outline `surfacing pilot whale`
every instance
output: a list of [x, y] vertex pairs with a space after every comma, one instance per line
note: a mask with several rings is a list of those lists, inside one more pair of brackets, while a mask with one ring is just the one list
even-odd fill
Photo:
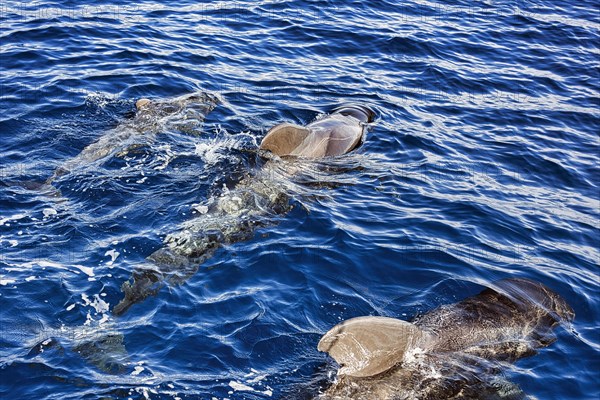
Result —
[[512, 391], [492, 386], [493, 375], [500, 370], [501, 362], [512, 362], [536, 353], [536, 349], [548, 346], [556, 340], [552, 331], [559, 323], [573, 321], [574, 311], [559, 295], [540, 283], [520, 278], [501, 280], [477, 295], [454, 304], [442, 306], [422, 316], [412, 323], [392, 318], [371, 316], [349, 319], [337, 325], [323, 336], [318, 345], [318, 350], [328, 353], [339, 365], [337, 380], [317, 398], [325, 400], [342, 399], [448, 399], [521, 398], [522, 392], [513, 385]]
[[78, 155], [59, 166], [49, 178], [44, 183], [35, 183], [27, 182], [25, 187], [48, 193], [55, 197], [60, 197], [60, 193], [52, 185], [56, 179], [82, 167], [87, 167], [92, 163], [106, 158], [112, 155], [123, 156], [140, 146], [151, 143], [160, 132], [172, 130], [192, 134], [196, 133], [207, 115], [215, 108], [219, 101], [214, 95], [204, 92], [198, 92], [164, 100], [139, 99], [136, 103], [136, 110], [132, 118], [125, 119], [117, 126], [107, 131], [94, 142], [85, 147]]
[[131, 279], [121, 285], [124, 297], [113, 309], [113, 315], [121, 315], [131, 306], [158, 292], [165, 283], [180, 284], [194, 274], [202, 263], [213, 255], [219, 247], [251, 238], [256, 227], [271, 224], [274, 216], [285, 214], [290, 208], [288, 191], [285, 185], [303, 167], [298, 163], [294, 164], [294, 160], [307, 161], [344, 155], [356, 149], [362, 143], [368, 124], [374, 120], [375, 113], [363, 105], [346, 105], [334, 109], [331, 113], [305, 126], [283, 123], [269, 129], [258, 149], [269, 159], [262, 167], [240, 181], [231, 189], [226, 189], [217, 200], [206, 205], [206, 212], [200, 216], [185, 222], [177, 232], [167, 235], [163, 246], [148, 257], [150, 264], [135, 269]]

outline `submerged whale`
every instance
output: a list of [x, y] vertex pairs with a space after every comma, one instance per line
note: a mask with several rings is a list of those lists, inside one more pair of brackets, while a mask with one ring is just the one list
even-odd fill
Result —
[[187, 133], [194, 133], [203, 122], [206, 115], [216, 107], [218, 100], [215, 96], [204, 92], [199, 92], [161, 101], [141, 99], [136, 102], [136, 111], [133, 118], [127, 119], [114, 128], [109, 130], [96, 141], [85, 147], [79, 154], [56, 169], [53, 174], [42, 184], [35, 187], [30, 185], [32, 189], [48, 189], [49, 193], [55, 192], [50, 185], [58, 178], [67, 174], [79, 168], [112, 155], [123, 156], [140, 145], [151, 143], [158, 133], [168, 130], [175, 130]]
[[273, 216], [285, 214], [291, 207], [286, 185], [301, 168], [294, 160], [303, 160], [307, 161], [338, 156], [351, 152], [362, 143], [368, 124], [374, 120], [375, 113], [363, 105], [345, 105], [334, 109], [327, 115], [305, 126], [286, 123], [277, 125], [269, 130], [259, 146], [259, 150], [268, 160], [261, 168], [244, 178], [231, 189], [226, 189], [219, 198], [207, 205], [205, 213], [182, 224], [178, 231], [167, 235], [163, 246], [148, 257], [150, 264], [135, 269], [130, 280], [124, 282], [121, 289], [125, 297], [113, 308], [113, 315], [121, 315], [131, 306], [158, 292], [165, 283], [180, 284], [193, 275], [201, 264], [214, 254], [219, 247], [251, 238], [256, 227], [272, 224]]
[[[33, 343], [26, 358], [33, 358], [38, 357], [42, 354], [52, 357], [53, 352], [60, 360], [76, 355], [101, 372], [114, 375], [119, 375], [132, 372], [133, 368], [124, 343], [124, 335], [111, 323], [94, 323], [93, 325], [63, 326], [56, 328], [45, 327], [35, 333], [35, 340], [26, 345]], [[71, 351], [73, 354], [64, 354]]]
[[500, 370], [500, 362], [512, 362], [536, 353], [536, 349], [548, 346], [556, 340], [552, 330], [560, 322], [571, 321], [574, 317], [574, 311], [561, 297], [542, 284], [525, 279], [516, 278], [501, 281], [478, 294], [455, 304], [442, 306], [422, 316], [412, 323], [392, 318], [370, 316], [353, 318], [336, 325], [322, 337], [317, 349], [328, 353], [339, 365], [337, 380], [321, 395], [319, 399], [452, 399], [515, 398], [514, 385], [511, 393], [495, 393], [495, 397], [490, 395], [494, 374]]

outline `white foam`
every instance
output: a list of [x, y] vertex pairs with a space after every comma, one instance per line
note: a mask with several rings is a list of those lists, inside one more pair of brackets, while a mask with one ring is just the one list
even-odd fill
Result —
[[116, 101], [118, 99], [117, 95], [105, 92], [94, 92], [86, 94], [86, 102], [90, 102], [96, 105], [101, 108], [105, 107], [112, 102]]
[[[27, 217], [27, 215], [25, 214], [16, 214], [11, 216], [3, 218], [0, 218], [0, 226], [1, 226], [11, 221], [16, 221]], [[9, 225], [10, 224], [6, 225], [9, 226]]]
[[57, 215], [58, 212], [53, 208], [45, 208], [42, 210], [43, 216], [44, 214], [44, 219], [49, 218], [52, 216]]
[[242, 383], [235, 381], [230, 381], [229, 384], [230, 387], [236, 391], [255, 391], [255, 389]]
[[96, 313], [97, 314], [101, 314], [109, 311], [109, 304], [103, 300], [102, 300], [98, 294], [94, 295], [94, 299], [90, 300], [88, 296], [84, 293], [82, 294], [81, 295], [82, 299], [84, 302], [84, 306], [90, 306], [95, 309]]
[[13, 283], [17, 281], [13, 279], [4, 279], [0, 278], [0, 285], [5, 286]]
[[174, 157], [174, 153], [171, 149], [170, 145], [166, 144], [158, 147], [157, 150], [164, 152], [164, 155], [161, 154], [157, 159], [157, 160], [162, 161], [162, 164], [154, 167], [153, 169], [156, 170], [162, 170], [166, 168]]
[[247, 381], [247, 383], [251, 384], [258, 383], [265, 379], [268, 376], [265, 374], [261, 374], [252, 379]]
[[134, 371], [131, 374], [132, 376], [136, 376], [140, 374], [145, 368], [143, 366], [139, 366], [139, 365], [134, 367]]
[[426, 359], [426, 351], [421, 348], [417, 347], [407, 351], [404, 355], [403, 360], [405, 366], [421, 370], [423, 372], [424, 372], [427, 379], [438, 379], [442, 378], [441, 371], [437, 369], [432, 365], [428, 365]]
[[208, 206], [199, 204], [192, 204], [192, 208], [197, 211], [201, 214], [206, 214], [208, 211]]
[[425, 350], [418, 347], [417, 347], [410, 349], [404, 353], [403, 361], [407, 363], [412, 363], [419, 362], [422, 360], [425, 353]]
[[[258, 393], [271, 397], [273, 393], [271, 388], [268, 385], [266, 390], [262, 391], [256, 389], [250, 386], [240, 382], [231, 380], [228, 385], [235, 391], [249, 391]], [[261, 375], [260, 380], [264, 379]], [[229, 392], [230, 395], [234, 392]], [[253, 382], [254, 380], [253, 381], [249, 381], [249, 382]]]
[[[16, 267], [22, 267], [18, 269], [21, 269], [24, 267], [28, 268], [39, 267], [45, 268], [47, 267], [70, 270], [70, 268], [60, 263], [47, 260], [36, 260], [38, 261], [29, 262], [16, 265], [17, 264], [11, 264], [11, 266]], [[94, 273], [93, 268], [77, 264], [70, 264], [70, 266], [75, 268], [83, 272], [90, 277], [95, 277]], [[79, 272], [74, 271], [78, 274]]]
[[144, 387], [137, 387], [131, 390], [134, 391], [143, 396], [144, 399], [149, 400], [150, 400], [150, 396], [149, 393], [157, 394], [158, 393], [154, 390]]
[[45, 349], [44, 350], [44, 346], [46, 346], [52, 342], [52, 339], [48, 339], [44, 340], [41, 344], [40, 349], [40, 353], [43, 353]]
[[231, 157], [231, 152], [230, 150], [237, 147], [239, 143], [233, 138], [219, 137], [195, 144], [194, 154], [200, 156], [205, 163], [209, 165], [213, 165], [224, 159]]
[[105, 252], [104, 256], [110, 256], [111, 258], [111, 259], [107, 264], [107, 266], [112, 267], [114, 263], [114, 262], [120, 254], [120, 253], [113, 249]]

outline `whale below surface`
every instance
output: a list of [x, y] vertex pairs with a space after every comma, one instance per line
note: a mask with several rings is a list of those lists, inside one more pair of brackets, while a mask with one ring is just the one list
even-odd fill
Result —
[[[218, 198], [208, 200], [204, 205], [205, 211], [202, 215], [184, 222], [177, 231], [166, 235], [163, 246], [147, 257], [148, 263], [135, 268], [131, 278], [122, 284], [123, 299], [113, 307], [113, 315], [122, 315], [134, 304], [156, 294], [165, 283], [181, 284], [191, 277], [202, 263], [212, 256], [220, 247], [252, 238], [255, 227], [272, 225], [277, 216], [285, 214], [291, 209], [290, 199], [305, 182], [299, 182], [298, 177], [306, 170], [314, 167], [315, 160], [333, 160], [356, 149], [363, 142], [365, 131], [375, 117], [374, 112], [363, 105], [343, 105], [305, 126], [288, 123], [279, 124], [269, 130], [259, 145], [259, 153], [266, 162], [255, 171], [251, 171], [232, 188], [225, 187]], [[145, 101], [137, 101], [142, 110], [147, 106]], [[319, 181], [323, 178], [322, 172], [315, 175]]]
[[201, 127], [207, 114], [211, 112], [219, 102], [218, 98], [206, 92], [198, 92], [169, 99], [159, 100], [140, 99], [136, 103], [136, 111], [134, 115], [106, 132], [94, 142], [85, 147], [78, 155], [64, 163], [42, 184], [36, 189], [48, 189], [52, 191], [51, 184], [58, 178], [80, 168], [106, 158], [112, 155], [123, 156], [135, 148], [152, 143], [158, 134], [167, 131], [177, 131], [189, 134], [197, 134]]
[[498, 383], [496, 376], [504, 364], [535, 354], [537, 349], [548, 346], [557, 339], [552, 331], [559, 323], [573, 321], [574, 311], [559, 295], [540, 283], [520, 278], [501, 280], [477, 295], [451, 305], [444, 305], [421, 316], [412, 323], [392, 318], [371, 316], [353, 318], [336, 325], [322, 337], [317, 349], [328, 353], [339, 365], [337, 379], [317, 398], [330, 400], [337, 399], [509, 399], [524, 398], [522, 391], [515, 385], [505, 381]]

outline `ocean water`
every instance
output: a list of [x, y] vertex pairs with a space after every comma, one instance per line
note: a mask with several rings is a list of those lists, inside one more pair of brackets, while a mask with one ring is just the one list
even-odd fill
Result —
[[[0, 2], [0, 396], [4, 399], [262, 399], [314, 395], [335, 369], [330, 359], [316, 349], [320, 336], [341, 320], [362, 315], [381, 315], [409, 320], [443, 304], [457, 302], [499, 279], [522, 276], [543, 283], [561, 295], [577, 313], [574, 322], [558, 327], [556, 343], [506, 368], [502, 376], [536, 399], [596, 399], [600, 396], [599, 201], [599, 14], [597, 2], [527, 1], [261, 1], [192, 2], [141, 1], [125, 5], [108, 1], [68, 2]], [[339, 159], [301, 166], [299, 176], [276, 178], [288, 190], [290, 210], [268, 213], [244, 240], [222, 246], [210, 258], [117, 317], [110, 311], [123, 297], [121, 287], [171, 235], [262, 164], [254, 149], [269, 128], [280, 122], [310, 123], [337, 105], [351, 102], [369, 106], [378, 114], [359, 150]], [[110, 141], [112, 152], [100, 160], [77, 163], [47, 186], [39, 185], [89, 145], [131, 122], [137, 98], [167, 100], [191, 93], [210, 93], [220, 101], [194, 129], [181, 129], [176, 118], [156, 120], [156, 135]]]

